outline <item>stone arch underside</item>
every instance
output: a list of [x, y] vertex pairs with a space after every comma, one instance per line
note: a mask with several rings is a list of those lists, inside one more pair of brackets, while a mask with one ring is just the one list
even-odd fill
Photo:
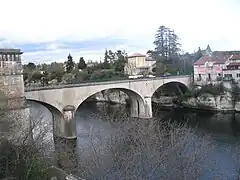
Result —
[[87, 97], [82, 100], [78, 101], [77, 104], [76, 109], [78, 109], [81, 105], [82, 104], [89, 98], [97, 93], [107, 90], [117, 90], [121, 91], [125, 93], [129, 96], [130, 103], [130, 107], [131, 117], [144, 117], [146, 114], [146, 109], [145, 104], [144, 97], [143, 97], [137, 92], [129, 89], [123, 88], [104, 88], [99, 91], [89, 94]]
[[160, 90], [162, 89], [163, 90], [168, 91], [168, 93], [172, 91], [179, 95], [181, 95], [188, 91], [188, 89], [187, 85], [184, 85], [186, 84], [178, 81], [170, 81], [172, 82], [168, 82], [163, 84], [158, 87], [153, 91], [152, 96], [153, 97], [155, 93], [156, 93]]
[[[42, 101], [31, 99], [27, 99], [28, 101], [32, 101], [42, 105], [48, 109], [51, 113], [52, 115], [52, 119], [48, 119], [53, 121], [53, 134], [56, 138], [57, 137], [68, 139], [72, 139], [76, 138], [76, 128], [75, 121], [66, 117], [68, 117], [67, 113], [65, 116], [64, 112], [65, 112], [63, 108], [63, 111], [61, 111], [57, 108], [50, 104]], [[69, 108], [68, 106], [67, 108]], [[67, 110], [66, 112], [68, 112]]]

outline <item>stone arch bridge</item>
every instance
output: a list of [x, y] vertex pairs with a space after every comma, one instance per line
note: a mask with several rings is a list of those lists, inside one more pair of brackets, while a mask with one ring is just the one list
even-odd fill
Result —
[[115, 81], [102, 82], [88, 83], [69, 85], [65, 85], [53, 87], [29, 88], [25, 88], [25, 95], [26, 99], [37, 102], [43, 105], [49, 109], [52, 114], [53, 119], [53, 123], [54, 135], [60, 137], [68, 139], [73, 139], [77, 137], [76, 126], [74, 116], [76, 111], [81, 104], [87, 99], [93, 95], [104, 90], [112, 89], [116, 89], [120, 90], [124, 92], [128, 95], [130, 100], [131, 114], [132, 117], [147, 118], [152, 118], [152, 109], [151, 98], [156, 90], [164, 85], [171, 84], [175, 83], [177, 87], [182, 86], [188, 87], [191, 82], [191, 76], [170, 76], [168, 77], [158, 77], [151, 79], [150, 78], [146, 79], [129, 80]]

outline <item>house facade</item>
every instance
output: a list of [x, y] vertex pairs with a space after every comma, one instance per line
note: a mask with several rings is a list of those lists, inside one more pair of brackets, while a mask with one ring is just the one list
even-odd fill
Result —
[[194, 63], [194, 82], [197, 84], [201, 85], [213, 83], [213, 84], [218, 82], [221, 81], [224, 76], [223, 68], [224, 69], [226, 69], [226, 64], [231, 56], [232, 55], [222, 55], [218, 56], [208, 55], [203, 55], [199, 60]]
[[132, 75], [136, 75], [146, 73], [151, 73], [153, 68], [156, 63], [156, 61], [152, 59], [152, 58], [142, 54], [138, 53], [131, 54], [133, 55], [128, 56], [128, 61], [125, 65], [124, 72], [125, 70], [125, 74]]
[[227, 79], [228, 78], [233, 79], [237, 81], [240, 81], [240, 55], [232, 55], [226, 62], [224, 67], [223, 70], [223, 77]]

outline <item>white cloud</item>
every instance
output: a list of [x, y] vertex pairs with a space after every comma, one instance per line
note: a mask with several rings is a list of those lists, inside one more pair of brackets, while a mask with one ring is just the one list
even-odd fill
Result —
[[[0, 45], [6, 47], [11, 46], [11, 42], [25, 43], [34, 42], [36, 43], [66, 40], [77, 41], [97, 38], [114, 36], [121, 37], [128, 39], [128, 43], [121, 46], [129, 52], [136, 51], [144, 51], [151, 48], [155, 33], [158, 27], [163, 24], [175, 30], [182, 40], [181, 42], [185, 51], [192, 51], [199, 46], [204, 48], [209, 44], [214, 50], [235, 49], [239, 49], [240, 36], [238, 35], [240, 31], [240, 27], [238, 20], [240, 13], [238, 9], [240, 5], [237, 0], [230, 0], [226, 1], [222, 0], [167, 0], [141, 0], [130, 0], [132, 1], [123, 0], [119, 1], [115, 0], [63, 0], [59, 1], [55, 0], [20, 0], [9, 0], [1, 2], [1, 9], [0, 13], [1, 19], [0, 38], [6, 39], [5, 43]], [[52, 50], [42, 59], [62, 59], [64, 51], [60, 49], [59, 44], [50, 44], [48, 49]], [[40, 52], [33, 55], [33, 53], [26, 53], [25, 57], [28, 61], [35, 58], [36, 54], [43, 56], [45, 52]], [[106, 47], [109, 48], [117, 48], [115, 47]], [[100, 51], [94, 53], [100, 53]]]

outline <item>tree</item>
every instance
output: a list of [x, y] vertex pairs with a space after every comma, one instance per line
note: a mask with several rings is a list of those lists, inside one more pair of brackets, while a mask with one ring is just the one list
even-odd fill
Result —
[[29, 62], [26, 67], [28, 71], [32, 71], [31, 72], [35, 70], [36, 69], [36, 65], [34, 63], [30, 62]]
[[44, 70], [43, 75], [41, 79], [41, 82], [43, 86], [46, 85], [48, 85], [49, 78], [49, 74], [46, 70], [45, 72]]
[[70, 84], [74, 82], [75, 76], [73, 73], [67, 73], [63, 75], [62, 78], [62, 82], [60, 83], [66, 84]]
[[34, 71], [32, 74], [31, 80], [37, 82], [37, 81], [41, 81], [41, 78], [44, 76], [38, 71]]
[[109, 69], [110, 68], [110, 64], [109, 59], [108, 50], [106, 49], [104, 57], [103, 68], [105, 69]]
[[110, 63], [112, 66], [116, 57], [114, 52], [111, 51], [113, 50], [109, 50], [108, 53], [108, 57], [110, 61]]
[[70, 54], [70, 52], [67, 58], [69, 59], [65, 62], [66, 68], [66, 72], [68, 73], [72, 72], [72, 71], [74, 68], [74, 64], [72, 56]]
[[196, 52], [194, 57], [194, 61], [196, 61], [202, 57], [203, 56], [201, 48], [199, 47], [197, 52]]
[[[179, 37], [175, 34], [174, 30], [172, 30], [169, 28], [164, 26], [160, 26], [155, 36], [155, 42], [154, 40], [155, 50], [155, 55], [166, 57], [168, 62], [173, 62], [177, 60], [178, 59], [178, 55], [181, 49], [180, 50], [181, 45], [179, 42]], [[153, 53], [152, 51], [151, 53]]]
[[48, 66], [50, 67], [46, 69], [42, 69], [45, 70], [46, 72], [46, 70], [52, 73], [53, 72], [64, 72], [64, 67], [62, 63], [52, 62], [54, 63], [52, 63]]
[[154, 45], [156, 46], [155, 49], [155, 50], [159, 56], [165, 56], [167, 55], [166, 50], [166, 36], [167, 28], [164, 26], [160, 26], [159, 29], [158, 29], [156, 34], [155, 37]]
[[115, 53], [117, 58], [116, 59], [113, 64], [114, 68], [116, 72], [120, 72], [122, 73], [124, 72], [124, 68], [127, 61], [127, 53], [126, 55], [125, 51], [124, 51], [119, 50]]
[[[204, 171], [205, 161], [208, 156], [207, 155], [211, 147], [211, 142], [210, 137], [206, 135], [200, 138], [195, 133], [194, 128], [189, 128], [187, 124], [177, 124], [172, 123], [155, 121], [139, 121], [139, 119], [128, 119], [118, 108], [117, 112], [111, 111], [111, 114], [104, 113], [104, 117], [117, 127], [115, 132], [111, 133], [108, 137], [100, 137], [96, 135], [98, 129], [92, 127], [91, 132], [91, 146], [89, 149], [89, 157], [82, 157], [80, 162], [75, 167], [81, 175], [86, 179], [96, 179], [96, 177], [100, 179], [123, 179], [199, 179]], [[94, 143], [96, 139], [99, 142], [106, 142], [106, 146], [100, 150]], [[124, 121], [123, 125], [119, 126], [119, 118]], [[71, 158], [73, 154], [69, 154], [67, 159]], [[105, 156], [101, 156], [102, 153], [108, 154]]]
[[85, 69], [86, 69], [87, 66], [83, 57], [80, 57], [78, 65], [78, 69], [82, 69], [80, 70]]

